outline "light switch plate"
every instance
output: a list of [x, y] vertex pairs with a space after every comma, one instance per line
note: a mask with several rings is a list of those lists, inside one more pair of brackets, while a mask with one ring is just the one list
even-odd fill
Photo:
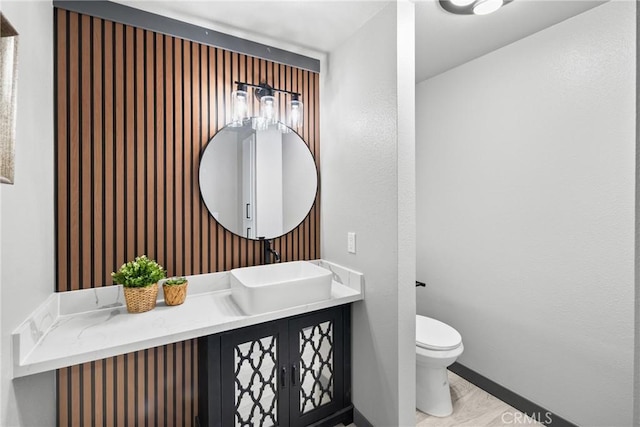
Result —
[[354, 232], [348, 232], [348, 252], [351, 253], [356, 253], [356, 233]]

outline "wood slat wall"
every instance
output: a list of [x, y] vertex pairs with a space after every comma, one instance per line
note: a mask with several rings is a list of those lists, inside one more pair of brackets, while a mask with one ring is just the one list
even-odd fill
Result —
[[[198, 184], [199, 156], [208, 141], [227, 122], [233, 80], [241, 79], [253, 84], [265, 80], [274, 87], [301, 92], [305, 106], [304, 127], [297, 130], [311, 149], [319, 169], [319, 74], [56, 8], [55, 17], [56, 149], [56, 290], [65, 291], [112, 285], [110, 273], [123, 263], [143, 253], [159, 261], [172, 276], [212, 272], [261, 263], [262, 252], [258, 243], [228, 233], [211, 217], [201, 201]], [[187, 341], [66, 368], [57, 372], [58, 426], [192, 426], [197, 412], [197, 341]], [[320, 210], [317, 198], [310, 214], [298, 228], [274, 242], [284, 261], [319, 258], [320, 254]], [[286, 105], [281, 94], [280, 105]]]

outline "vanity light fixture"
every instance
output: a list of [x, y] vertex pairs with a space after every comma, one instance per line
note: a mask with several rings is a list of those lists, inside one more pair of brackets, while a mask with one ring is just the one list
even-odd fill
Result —
[[[286, 122], [286, 125], [294, 129], [302, 125], [303, 119], [303, 104], [300, 99], [301, 95], [300, 93], [274, 88], [265, 82], [263, 82], [257, 85], [244, 82], [236, 81], [237, 90], [233, 91], [231, 96], [232, 110], [232, 121], [229, 126], [242, 126], [243, 122], [251, 116], [250, 111], [250, 104], [248, 94], [248, 87], [253, 88], [254, 95], [259, 102], [259, 109], [257, 116], [253, 120], [252, 126], [257, 130], [267, 129], [271, 125], [279, 124], [277, 122]], [[286, 120], [280, 120], [278, 116], [278, 98], [275, 96], [276, 92], [287, 94], [291, 96], [291, 100], [287, 103]]]
[[503, 6], [512, 2], [514, 0], [439, 0], [439, 4], [444, 10], [454, 14], [467, 15], [486, 15], [495, 12]]

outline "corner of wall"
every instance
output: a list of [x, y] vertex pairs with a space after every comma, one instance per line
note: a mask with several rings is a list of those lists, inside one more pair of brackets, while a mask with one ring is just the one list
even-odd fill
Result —
[[634, 380], [633, 399], [634, 403], [633, 414], [634, 425], [640, 425], [640, 325], [640, 292], [640, 118], [639, 114], [640, 110], [640, 74], [638, 70], [640, 63], [640, 9], [636, 4], [636, 32], [635, 36], [636, 46], [636, 114], [635, 121], [636, 125], [635, 132], [635, 149], [636, 153], [635, 160], [635, 231], [634, 276], [635, 301], [634, 310], [634, 325], [635, 323], [634, 336], [635, 340], [634, 347]]
[[[321, 131], [323, 136], [322, 162], [322, 257], [360, 271], [365, 275], [366, 296], [364, 301], [354, 305], [352, 312], [353, 362], [353, 404], [374, 425], [412, 425], [415, 414], [415, 261], [414, 121], [414, 5], [407, 1], [390, 3], [330, 54], [323, 64]], [[346, 248], [346, 232], [355, 232], [357, 236], [357, 254], [348, 254]]]
[[415, 404], [416, 400], [415, 373], [416, 365], [415, 361], [416, 293], [415, 289], [416, 273], [416, 230], [415, 119], [415, 3], [408, 1], [399, 1], [397, 19], [397, 85], [398, 107], [398, 279], [398, 308], [399, 390], [399, 426], [412, 425], [415, 421]]
[[[0, 329], [1, 365], [0, 398], [0, 425], [11, 426], [55, 425], [55, 403], [54, 372], [32, 376], [19, 380], [12, 380], [12, 364], [10, 346], [11, 333], [23, 319], [54, 291], [54, 256], [53, 121], [53, 9], [50, 1], [27, 2], [3, 1], [1, 9], [19, 33], [18, 48], [18, 74], [15, 164], [15, 185], [4, 186], [0, 192], [0, 229], [2, 237], [0, 241]], [[38, 406], [34, 411], [34, 401]]]

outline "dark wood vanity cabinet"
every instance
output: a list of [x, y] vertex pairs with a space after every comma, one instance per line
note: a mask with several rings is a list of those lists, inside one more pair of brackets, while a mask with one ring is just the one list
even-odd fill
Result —
[[199, 381], [199, 426], [227, 427], [234, 426], [334, 426], [340, 423], [348, 424], [352, 421], [350, 347], [350, 305], [344, 305], [293, 317], [273, 321], [206, 337], [200, 338], [198, 359]]

